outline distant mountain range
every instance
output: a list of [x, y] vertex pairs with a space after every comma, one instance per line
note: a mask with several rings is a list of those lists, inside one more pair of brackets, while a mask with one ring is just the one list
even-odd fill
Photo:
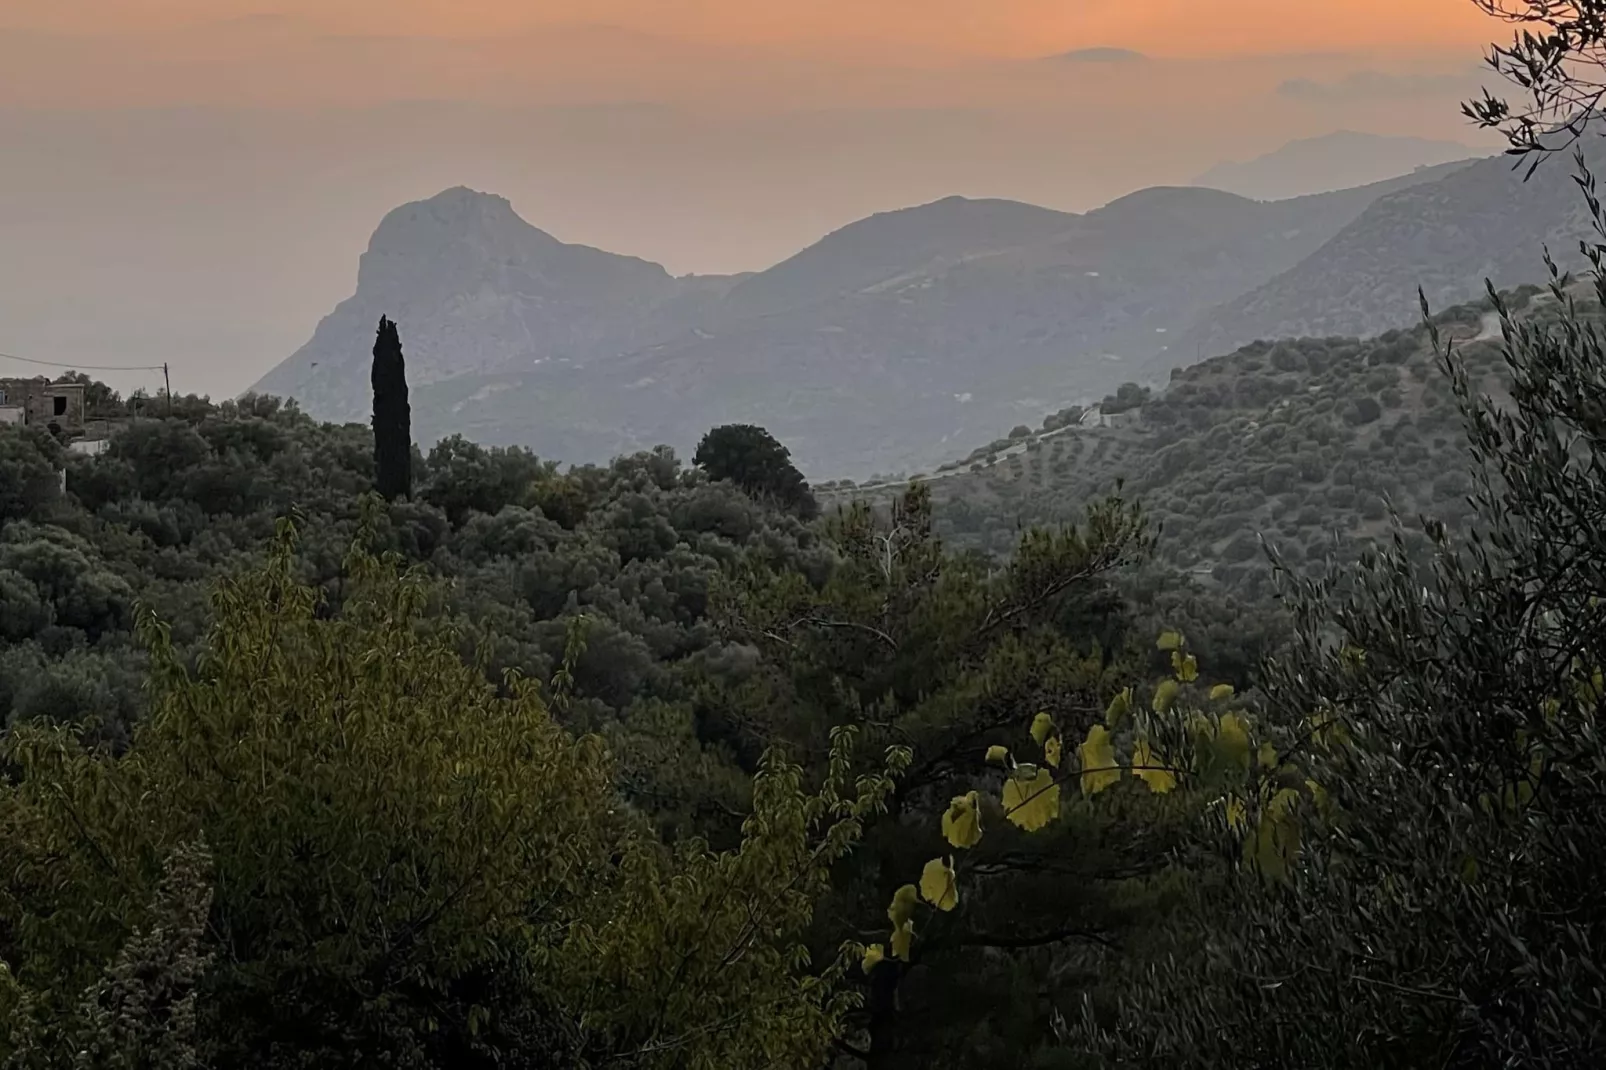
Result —
[[818, 479], [927, 468], [1016, 423], [1032, 424], [1067, 404], [1096, 399], [1126, 380], [1163, 382], [1171, 369], [1264, 337], [1366, 333], [1415, 322], [1417, 283], [1440, 305], [1476, 296], [1486, 275], [1507, 286], [1538, 278], [1540, 241], [1562, 254], [1584, 233], [1567, 160], [1553, 161], [1525, 186], [1503, 158], [1443, 163], [1363, 187], [1265, 203], [1202, 187], [1149, 188], [1079, 216], [1008, 201], [951, 199], [858, 220], [763, 273], [724, 277], [673, 277], [655, 264], [558, 241], [520, 219], [502, 198], [458, 188], [390, 212], [362, 258], [356, 292], [320, 323], [310, 342], [256, 385], [257, 391], [294, 397], [315, 416], [366, 420], [369, 351], [380, 314], [399, 320], [409, 361], [415, 435], [424, 446], [454, 431], [487, 443], [522, 443], [555, 460], [586, 461], [666, 443], [688, 452], [708, 426], [733, 421], [762, 423], [788, 444], [805, 473]]
[[1421, 168], [1488, 156], [1491, 151], [1454, 141], [1383, 135], [1341, 130], [1323, 136], [1294, 140], [1273, 151], [1247, 161], [1221, 162], [1194, 179], [1191, 184], [1231, 192], [1256, 200], [1275, 200], [1366, 185]]
[[[1574, 181], [1575, 163], [1565, 155], [1547, 159], [1527, 181], [1506, 156], [1485, 159], [1377, 199], [1317, 252], [1289, 270], [1200, 317], [1167, 352], [1157, 354], [1144, 369], [1146, 378], [1159, 379], [1172, 367], [1192, 362], [1188, 354], [1222, 354], [1253, 340], [1301, 336], [1371, 335], [1393, 327], [1412, 326], [1420, 319], [1418, 287], [1435, 310], [1477, 297], [1486, 278], [1502, 289], [1544, 280], [1543, 251], [1547, 247], [1562, 269], [1577, 269], [1585, 264], [1577, 243], [1583, 239], [1596, 240], [1583, 199]], [[1592, 172], [1606, 172], [1606, 148], [1597, 137], [1579, 141]]]

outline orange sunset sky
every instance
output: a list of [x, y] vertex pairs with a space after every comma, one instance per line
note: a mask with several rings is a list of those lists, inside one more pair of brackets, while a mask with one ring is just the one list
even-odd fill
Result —
[[[1185, 183], [1219, 161], [1248, 159], [1294, 139], [1345, 129], [1497, 145], [1460, 118], [1459, 102], [1498, 82], [1478, 65], [1489, 43], [1510, 35], [1467, 0], [2, 0], [0, 33], [0, 351], [113, 364], [109, 350], [186, 362], [186, 388], [234, 394], [305, 341], [319, 318], [351, 292], [358, 255], [386, 210], [457, 184], [506, 195], [524, 218], [562, 239], [653, 259], [676, 273], [760, 270], [863, 215], [958, 194], [1016, 199], [1081, 212], [1144, 186]], [[1088, 50], [1131, 50], [1120, 63]]]
[[624, 91], [661, 101], [707, 98], [742, 84], [750, 106], [811, 92], [829, 100], [845, 92], [896, 98], [904, 92], [936, 91], [934, 73], [970, 68], [957, 91], [982, 100], [1006, 99], [1011, 88], [975, 69], [990, 62], [1025, 60], [1085, 47], [1121, 47], [1172, 60], [1298, 57], [1311, 52], [1364, 54], [1403, 64], [1473, 58], [1497, 28], [1466, 0], [588, 0], [9, 0], [0, 14], [0, 83], [13, 106], [82, 107], [207, 103], [273, 106], [357, 104], [404, 96], [473, 98], [502, 92], [533, 101]]
[[1383, 33], [1408, 47], [1479, 46], [1488, 38], [1488, 22], [1465, 0], [1021, 0], [246, 0], [9, 0], [4, 24], [67, 33], [139, 34], [169, 32], [202, 23], [270, 14], [308, 20], [336, 33], [376, 33], [451, 38], [518, 33], [562, 25], [605, 24], [650, 33], [732, 45], [835, 46], [856, 42], [883, 42], [961, 54], [1031, 56], [1092, 42], [1183, 55], [1369, 47]]

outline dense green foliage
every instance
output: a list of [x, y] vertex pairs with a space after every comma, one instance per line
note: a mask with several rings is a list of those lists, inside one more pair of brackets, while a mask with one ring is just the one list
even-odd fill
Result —
[[[173, 419], [131, 421], [96, 459], [63, 452], [51, 439], [15, 429], [0, 430], [7, 495], [18, 503], [0, 534], [0, 614], [7, 642], [0, 650], [0, 714], [7, 722], [93, 718], [103, 739], [125, 741], [141, 707], [146, 656], [131, 634], [135, 602], [146, 602], [170, 625], [175, 646], [193, 652], [206, 628], [209, 585], [258, 560], [278, 518], [296, 508], [305, 517], [298, 573], [340, 603], [344, 556], [357, 530], [359, 497], [375, 487], [372, 438], [364, 427], [321, 425], [267, 398], [215, 405], [178, 398]], [[489, 450], [451, 438], [417, 459], [419, 476], [412, 500], [392, 503], [375, 522], [379, 549], [396, 551], [445, 580], [436, 609], [465, 629], [464, 652], [483, 639], [492, 681], [508, 668], [548, 680], [561, 661], [572, 620], [587, 618], [586, 648], [575, 664], [571, 714], [577, 724], [612, 733], [631, 720], [695, 741], [692, 677], [740, 668], [740, 653], [730, 651], [706, 619], [707, 593], [726, 567], [749, 554], [815, 575], [828, 566], [815, 535], [792, 518], [755, 503], [735, 488], [684, 470], [667, 450], [564, 473], [521, 450]], [[653, 791], [654, 751], [643, 746], [641, 788]], [[66, 465], [65, 494], [53, 469]]]
[[[1130, 655], [1135, 615], [1123, 608], [1116, 577], [1147, 554], [1150, 539], [1126, 507], [1096, 509], [1086, 531], [1030, 535], [1010, 570], [936, 544], [918, 495], [896, 520], [854, 510], [818, 529], [679, 464], [667, 450], [562, 473], [520, 450], [488, 450], [451, 438], [420, 459], [417, 494], [364, 515], [360, 502], [373, 485], [373, 456], [365, 428], [319, 425], [265, 398], [218, 406], [179, 398], [173, 419], [132, 421], [98, 459], [62, 454], [53, 442], [15, 434], [13, 455], [39, 471], [67, 464], [67, 492], [53, 479], [32, 485], [28, 516], [0, 536], [7, 565], [6, 693], [11, 726], [87, 722], [84, 740], [135, 753], [151, 694], [143, 685], [153, 665], [131, 628], [142, 601], [164, 621], [162, 648], [187, 667], [205, 664], [210, 634], [243, 623], [209, 613], [209, 590], [257, 562], [282, 513], [300, 511], [300, 552], [284, 564], [323, 598], [318, 615], [338, 618], [355, 594], [345, 549], [358, 537], [425, 567], [443, 583], [427, 588], [427, 620], [494, 685], [509, 668], [553, 682], [556, 707], [572, 730], [598, 732], [611, 749], [610, 779], [624, 802], [676, 841], [700, 834], [721, 850], [737, 850], [763, 753], [778, 742], [803, 765], [805, 784], [819, 784], [830, 768], [832, 729], [860, 729], [849, 769], [869, 773], [887, 744], [949, 751], [923, 760], [896, 801], [899, 816], [868, 823], [875, 846], [836, 870], [845, 883], [805, 937], [815, 963], [830, 963], [840, 943], [873, 935], [885, 878], [908, 851], [901, 824], [980, 769], [962, 747], [971, 732], [1004, 730], [1020, 703], [1048, 702], [1057, 710], [1098, 709], [1122, 671], [1143, 671]], [[844, 1022], [849, 1034], [907, 1059], [942, 1037], [985, 1061], [989, 1053], [1050, 1045], [1053, 1001], [1030, 994], [1050, 975], [1058, 992], [1073, 991], [1095, 973], [1090, 963], [1067, 976], [1057, 955], [1067, 943], [1093, 949], [1135, 930], [1145, 897], [1126, 902], [1115, 872], [1126, 853], [1107, 847], [1088, 854], [1076, 871], [1091, 883], [1078, 901], [1099, 912], [1067, 933], [1062, 865], [1043, 855], [1008, 867], [1038, 874], [1031, 897], [1043, 915], [1011, 921], [1006, 907], [1020, 897], [1002, 885], [997, 929], [981, 921], [923, 949], [926, 960], [891, 987], [901, 1010], [862, 1011]], [[753, 632], [754, 623], [808, 607], [899, 636], [905, 654], [888, 666], [873, 645], [831, 643], [831, 627], [791, 650]], [[1000, 981], [996, 999], [975, 1005], [962, 986], [945, 984], [923, 997], [937, 966], [968, 963]], [[150, 910], [195, 911], [198, 901], [149, 900]], [[309, 692], [294, 692], [258, 712], [307, 705]], [[1042, 948], [1017, 962], [996, 953], [1026, 941]], [[164, 855], [147, 856], [148, 900]], [[978, 695], [991, 695], [979, 709], [952, 723]], [[96, 982], [80, 971], [72, 993]], [[864, 706], [898, 718], [885, 725]], [[1135, 843], [1151, 867], [1158, 855]]]
[[[1298, 640], [1270, 668], [1263, 698], [1268, 722], [1330, 794], [1331, 811], [1314, 814], [1286, 888], [1269, 895], [1241, 879], [1197, 905], [1215, 924], [1207, 952], [1138, 978], [1114, 1021], [1087, 1021], [1084, 1040], [1123, 1061], [1199, 1067], [1571, 1067], [1593, 1064], [1606, 1045], [1601, 959], [1606, 901], [1592, 858], [1606, 827], [1606, 755], [1601, 746], [1603, 523], [1606, 519], [1606, 431], [1600, 404], [1606, 366], [1600, 336], [1568, 313], [1559, 330], [1504, 321], [1514, 375], [1509, 402], [1481, 400], [1460, 357], [1443, 354], [1474, 445], [1474, 537], [1459, 544], [1431, 523], [1432, 553], [1424, 563], [1399, 541], [1348, 569], [1355, 593], [1335, 611], [1329, 593], [1340, 569], [1289, 590], [1299, 619]], [[1315, 714], [1339, 731], [1325, 741], [1307, 727]]]
[[[869, 764], [887, 744], [908, 747], [913, 757], [883, 815], [867, 827], [865, 848], [839, 866], [834, 890], [821, 909], [815, 944], [823, 951], [848, 940], [865, 941], [885, 924], [886, 903], [937, 837], [940, 807], [985, 775], [984, 752], [1015, 729], [1022, 710], [1049, 710], [1070, 725], [1092, 719], [1141, 662], [1129, 648], [1126, 615], [1108, 577], [1147, 554], [1148, 540], [1139, 512], [1118, 500], [1097, 503], [1077, 527], [1028, 535], [1004, 570], [944, 549], [931, 533], [929, 501], [918, 486], [885, 518], [860, 506], [833, 520], [826, 533], [841, 563], [819, 588], [795, 573], [766, 570], [748, 576], [720, 605], [728, 629], [764, 652], [766, 669], [753, 684], [717, 703], [735, 716], [739, 739], [787, 742], [789, 752], [807, 756], [805, 767], [825, 770], [824, 742], [843, 726], [860, 730]], [[989, 874], [962, 912], [921, 933], [918, 955], [885, 962], [864, 978], [866, 1005], [847, 1044], [878, 1067], [988, 1066], [1052, 1047], [1052, 1007], [1094, 983], [1103, 950], [1138, 935], [1141, 920], [1164, 908], [1169, 851], [1176, 843], [1150, 815], [1086, 815], [1053, 838], [998, 837], [988, 853]]]
[[803, 476], [792, 463], [789, 450], [762, 428], [749, 425], [723, 425], [708, 432], [699, 443], [692, 461], [713, 479], [732, 481], [750, 495], [771, 500], [806, 520], [818, 515], [818, 506]]
[[322, 613], [319, 592], [296, 582], [288, 527], [266, 566], [217, 588], [214, 627], [190, 667], [152, 615], [140, 623], [152, 656], [151, 706], [123, 757], [84, 750], [68, 729], [15, 728], [4, 741], [11, 782], [0, 789], [0, 836], [7, 858], [0, 894], [0, 1058], [17, 1067], [103, 1065], [524, 1067], [806, 1065], [821, 1058], [844, 1007], [829, 978], [806, 970], [799, 942], [834, 863], [887, 794], [887, 767], [854, 783], [827, 777], [820, 795], [803, 794], [796, 770], [766, 756], [737, 848], [716, 854], [692, 840], [666, 848], [618, 795], [601, 740], [570, 735], [549, 717], [533, 683], [511, 678], [502, 697], [456, 651], [441, 623], [426, 616], [429, 584], [359, 554], [347, 563], [351, 589], [337, 614]]
[[376, 487], [388, 502], [409, 494], [412, 483], [411, 461], [412, 455], [411, 418], [403, 352], [397, 324], [382, 316], [378, 329], [371, 370]]

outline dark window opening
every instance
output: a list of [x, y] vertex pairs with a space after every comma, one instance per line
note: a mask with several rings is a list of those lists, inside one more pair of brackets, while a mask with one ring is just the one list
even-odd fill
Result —
[[67, 397], [58, 395], [53, 398], [53, 415], [65, 415], [67, 411]]

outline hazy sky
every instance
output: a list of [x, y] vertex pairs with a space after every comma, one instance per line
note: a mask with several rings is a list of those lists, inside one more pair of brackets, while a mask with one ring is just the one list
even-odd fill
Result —
[[955, 194], [1010, 197], [1081, 211], [1146, 185], [1184, 182], [1219, 160], [1248, 158], [1291, 139], [1344, 128], [1475, 141], [1456, 105], [1489, 79], [1476, 69], [1482, 48], [1505, 33], [1466, 0], [237, 0], [5, 0], [0, 6], [0, 352], [108, 365], [172, 359], [178, 388], [234, 394], [308, 338], [319, 317], [352, 290], [357, 258], [379, 218], [394, 205], [459, 183], [507, 195], [525, 218], [562, 238], [655, 259], [678, 273], [761, 269], [857, 216]]

